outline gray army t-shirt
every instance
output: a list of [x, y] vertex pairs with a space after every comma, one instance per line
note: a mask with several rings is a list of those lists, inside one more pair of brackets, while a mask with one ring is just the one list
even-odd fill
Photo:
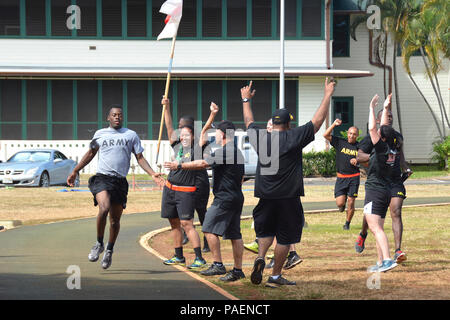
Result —
[[137, 154], [142, 153], [144, 149], [141, 145], [141, 142], [137, 134], [132, 130], [125, 128], [118, 129], [118, 130], [108, 127], [95, 132], [94, 136], [91, 142], [91, 148], [99, 148], [98, 155], [98, 164], [97, 173], [113, 176], [126, 177], [130, 167], [131, 153]]

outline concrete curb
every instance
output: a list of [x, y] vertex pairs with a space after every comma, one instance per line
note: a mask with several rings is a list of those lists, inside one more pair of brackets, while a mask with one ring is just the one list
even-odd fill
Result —
[[[240, 299], [232, 295], [223, 289], [216, 285], [208, 281], [196, 274], [190, 271], [186, 268], [181, 266], [174, 265], [173, 267], [185, 273], [195, 279], [201, 282], [217, 292], [227, 298], [231, 300], [240, 300]], [[163, 261], [168, 259], [163, 256], [158, 252], [149, 246], [149, 240], [155, 236], [166, 231], [171, 230], [171, 227], [166, 227], [156, 230], [155, 230], [143, 235], [140, 239], [139, 243], [143, 248]], [[199, 223], [195, 223], [195, 225], [199, 225]]]

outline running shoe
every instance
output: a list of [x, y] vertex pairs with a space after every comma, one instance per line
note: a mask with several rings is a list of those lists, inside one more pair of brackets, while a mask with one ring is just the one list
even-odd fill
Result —
[[350, 230], [350, 225], [344, 224], [343, 226], [343, 230]]
[[297, 253], [296, 253], [289, 256], [288, 257], [286, 262], [283, 268], [283, 269], [287, 270], [292, 268], [299, 264], [303, 261]]
[[101, 243], [97, 241], [95, 245], [92, 248], [88, 256], [89, 261], [94, 262], [96, 262], [99, 258], [100, 254], [104, 251], [104, 245]]
[[185, 266], [186, 264], [185, 258], [183, 257], [182, 259], [178, 258], [175, 256], [171, 257], [173, 258], [164, 261], [163, 263], [166, 265], [178, 265]]
[[269, 278], [266, 284], [267, 287], [276, 288], [277, 288], [284, 285], [296, 285], [296, 282], [287, 280], [280, 275], [277, 279], [274, 279], [271, 275]]
[[362, 253], [364, 250], [365, 246], [365, 242], [367, 235], [364, 237], [360, 234], [359, 233], [357, 240], [355, 244], [355, 251], [358, 253]]
[[244, 244], [244, 248], [247, 250], [252, 252], [256, 254], [258, 253], [259, 246], [257, 241], [256, 240], [248, 244]]
[[382, 264], [379, 268], [380, 273], [381, 272], [385, 272], [394, 268], [398, 265], [394, 260], [388, 259], [389, 260], [384, 260]]
[[186, 268], [191, 269], [200, 269], [206, 266], [206, 261], [203, 259], [196, 257], [193, 263]]
[[224, 265], [222, 265], [220, 266], [214, 263], [213, 262], [209, 268], [200, 272], [201, 275], [207, 276], [222, 275], [226, 274], [226, 269]]
[[262, 280], [263, 272], [265, 267], [265, 263], [264, 258], [260, 257], [257, 257], [255, 260], [253, 268], [251, 275], [251, 282], [254, 284], [260, 284]]
[[367, 272], [370, 273], [379, 272], [379, 269], [382, 265], [383, 264], [377, 261], [378, 262], [374, 265], [367, 268]]
[[112, 260], [112, 258], [113, 250], [109, 250], [107, 249], [104, 254], [101, 264], [103, 269], [107, 269], [111, 266]]
[[245, 278], [245, 274], [241, 271], [237, 271], [233, 269], [234, 270], [229, 271], [225, 276], [218, 278], [222, 281], [226, 282], [230, 282], [237, 281], [237, 280]]
[[407, 258], [406, 253], [402, 252], [401, 250], [397, 250], [395, 253], [394, 258], [393, 260], [398, 264], [399, 264], [407, 260]]

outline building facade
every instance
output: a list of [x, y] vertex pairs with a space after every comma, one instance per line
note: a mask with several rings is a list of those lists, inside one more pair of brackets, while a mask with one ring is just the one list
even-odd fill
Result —
[[[165, 16], [158, 12], [164, 0], [1, 0], [0, 5], [0, 141], [83, 141], [91, 139], [96, 130], [106, 126], [106, 111], [111, 104], [121, 104], [124, 108], [124, 125], [136, 131], [142, 140], [157, 140], [161, 116], [161, 98], [164, 92], [171, 40], [155, 41], [163, 28]], [[280, 49], [279, 34], [279, 0], [184, 0], [183, 17], [178, 31], [169, 97], [172, 103], [172, 112], [174, 119], [187, 114], [203, 122], [208, 118], [210, 101], [215, 101], [221, 108], [218, 119], [229, 119], [243, 129], [240, 88], [252, 80], [257, 93], [253, 103], [255, 120], [263, 126], [278, 106]], [[367, 121], [367, 106], [373, 92], [380, 92], [380, 70], [369, 65], [367, 55], [367, 32], [361, 26], [361, 41], [348, 40], [348, 56], [344, 53], [348, 36], [344, 21], [355, 13], [353, 9], [340, 6], [340, 1], [318, 0], [286, 0], [285, 21], [285, 95], [286, 107], [295, 115], [294, 126], [309, 121], [322, 99], [324, 76], [340, 78], [330, 112], [329, 124], [336, 115], [342, 117], [346, 126], [356, 125], [363, 129]], [[325, 125], [307, 150], [323, 150], [328, 146], [320, 133], [324, 131]], [[416, 126], [415, 130], [407, 130], [405, 138], [409, 141], [420, 135], [426, 137], [433, 133], [423, 132]], [[415, 161], [425, 161], [417, 153], [411, 143], [411, 149], [407, 149], [407, 157], [413, 156]], [[8, 155], [4, 147], [0, 159], [5, 161]]]

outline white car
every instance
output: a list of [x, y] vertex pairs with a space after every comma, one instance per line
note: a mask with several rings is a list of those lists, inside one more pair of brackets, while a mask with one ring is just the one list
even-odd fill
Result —
[[[237, 144], [238, 148], [242, 153], [244, 157], [245, 161], [244, 165], [245, 169], [244, 179], [247, 180], [255, 177], [256, 173], [256, 169], [258, 160], [258, 156], [255, 150], [249, 142], [249, 138], [246, 131], [235, 131], [235, 143]], [[208, 142], [210, 140], [212, 152], [220, 147], [215, 143], [215, 133], [208, 133]], [[212, 170], [208, 170], [208, 175], [212, 177]]]
[[[16, 153], [6, 162], [0, 163], [0, 186], [32, 186], [47, 187], [51, 185], [65, 185], [68, 176], [76, 165], [76, 162], [67, 158], [64, 154], [57, 150], [51, 149], [32, 149], [20, 151]], [[79, 186], [79, 176], [75, 182], [75, 186]]]

